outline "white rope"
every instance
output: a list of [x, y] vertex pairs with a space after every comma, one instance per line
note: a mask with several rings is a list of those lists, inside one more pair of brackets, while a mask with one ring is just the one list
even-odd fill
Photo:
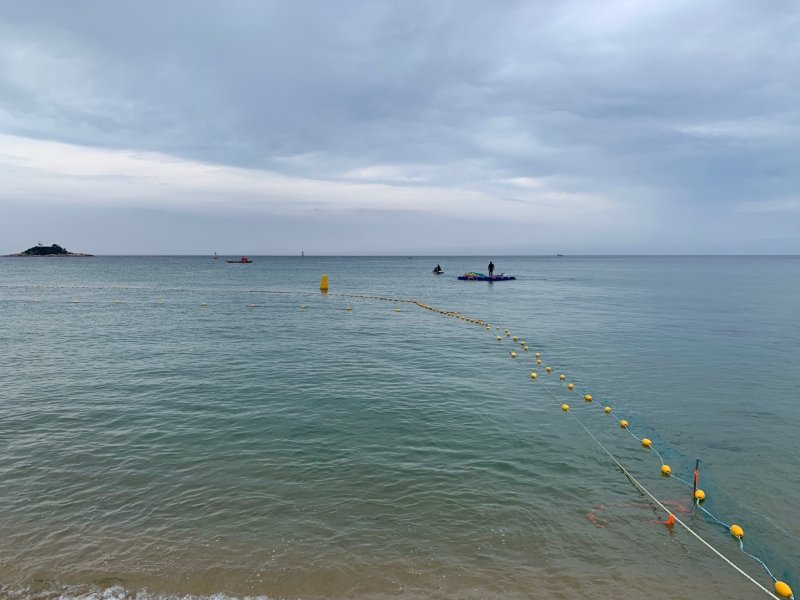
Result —
[[660, 501], [643, 486], [614, 456], [575, 415], [570, 412], [570, 415], [587, 433], [614, 462], [633, 483], [668, 514], [673, 514], [674, 519], [690, 533], [711, 550], [718, 556], [760, 589], [773, 598], [780, 600], [779, 598], [736, 565], [704, 539], [685, 523], [677, 517]]

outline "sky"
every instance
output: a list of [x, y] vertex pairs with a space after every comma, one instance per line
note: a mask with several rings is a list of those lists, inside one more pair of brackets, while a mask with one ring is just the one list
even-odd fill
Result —
[[94, 254], [297, 254], [318, 255], [579, 254], [800, 254], [800, 4], [786, 0], [508, 1], [501, 0], [305, 1], [234, 0], [109, 2], [105, 0], [0, 0], [0, 254], [20, 251], [40, 241]]

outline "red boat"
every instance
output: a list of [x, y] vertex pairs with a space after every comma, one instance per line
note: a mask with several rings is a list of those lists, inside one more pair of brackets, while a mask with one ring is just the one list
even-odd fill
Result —
[[248, 258], [249, 257], [243, 256], [238, 260], [228, 260], [225, 262], [232, 264], [246, 264], [254, 262]]

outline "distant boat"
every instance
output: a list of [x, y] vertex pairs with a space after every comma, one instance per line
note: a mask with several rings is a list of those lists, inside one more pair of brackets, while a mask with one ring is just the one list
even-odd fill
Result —
[[218, 256], [216, 252], [215, 251], [213, 258], [214, 260], [218, 260], [219, 257]]
[[254, 262], [245, 256], [243, 256], [238, 260], [226, 260], [227, 263], [234, 264], [248, 264]]
[[558, 257], [562, 257], [565, 255], [558, 253], [556, 253], [556, 256]]
[[301, 257], [304, 257], [304, 251], [301, 251]]

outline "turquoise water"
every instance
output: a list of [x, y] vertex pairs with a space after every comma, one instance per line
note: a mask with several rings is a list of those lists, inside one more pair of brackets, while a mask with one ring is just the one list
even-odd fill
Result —
[[[457, 282], [457, 273], [484, 269], [489, 258], [255, 258], [252, 265], [231, 265], [204, 257], [100, 257], [82, 259], [0, 259], [0, 451], [0, 593], [10, 598], [433, 598], [699, 597], [756, 598], [765, 595], [681, 528], [670, 530], [657, 522], [666, 515], [638, 491], [575, 421], [558, 407], [563, 402], [642, 483], [709, 542], [771, 590], [771, 580], [721, 527], [691, 507], [689, 487], [659, 476], [660, 460], [617, 425], [624, 415], [636, 435], [649, 437], [677, 476], [688, 481], [697, 457], [708, 511], [745, 528], [745, 549], [763, 559], [776, 576], [800, 589], [800, 521], [798, 517], [800, 394], [800, 257], [493, 257], [498, 271], [515, 274], [517, 282]], [[497, 332], [403, 303], [341, 296], [341, 292], [411, 299], [497, 324]], [[504, 327], [529, 344], [529, 353], [503, 335]], [[331, 294], [318, 293], [320, 274], [330, 276]], [[557, 381], [560, 372], [577, 387], [572, 393]], [[437, 261], [447, 274], [430, 274]]]

